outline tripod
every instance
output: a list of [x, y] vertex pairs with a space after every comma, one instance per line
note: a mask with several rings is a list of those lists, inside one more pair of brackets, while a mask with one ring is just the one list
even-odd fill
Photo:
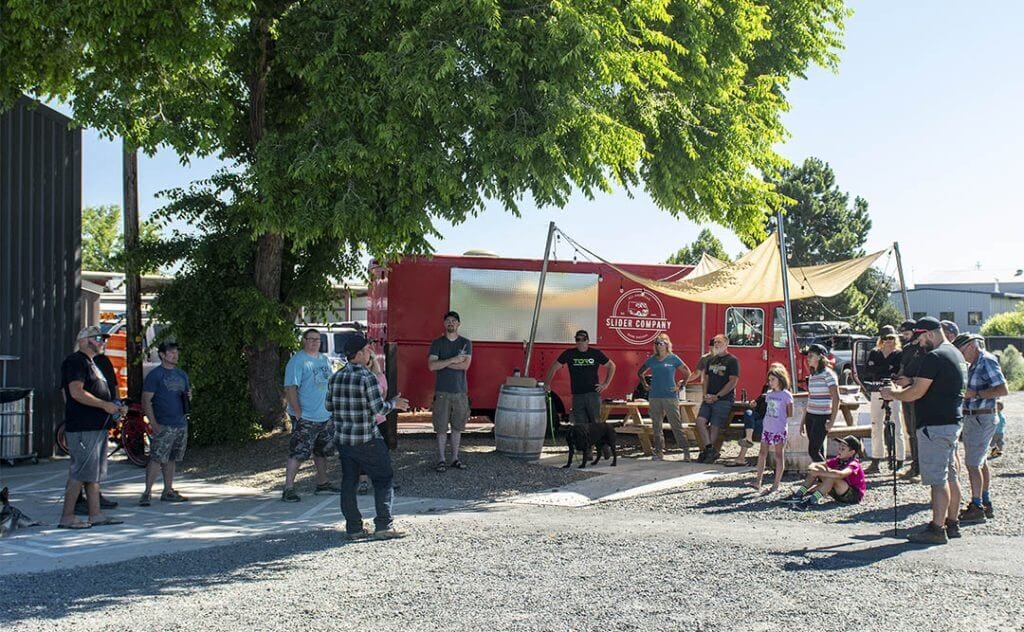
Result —
[[887, 460], [892, 473], [893, 503], [894, 537], [898, 535], [898, 499], [896, 457], [895, 441], [896, 435], [895, 423], [892, 418], [891, 401], [883, 399], [882, 406], [884, 413], [884, 433], [887, 455]]

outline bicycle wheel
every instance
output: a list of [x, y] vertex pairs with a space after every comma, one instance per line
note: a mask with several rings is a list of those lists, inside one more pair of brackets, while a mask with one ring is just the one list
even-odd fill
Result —
[[62, 421], [57, 427], [55, 433], [55, 444], [61, 454], [68, 455], [69, 453], [67, 446], [67, 441], [65, 433], [65, 425]]
[[149, 448], [149, 437], [145, 420], [140, 416], [130, 415], [124, 421], [120, 431], [121, 446], [124, 450], [126, 456], [131, 463], [141, 467], [148, 465], [150, 459]]

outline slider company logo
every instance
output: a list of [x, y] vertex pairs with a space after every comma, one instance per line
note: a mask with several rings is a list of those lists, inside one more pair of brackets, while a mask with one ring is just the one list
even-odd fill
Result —
[[616, 302], [610, 316], [606, 317], [605, 325], [618, 333], [623, 340], [632, 344], [641, 345], [649, 343], [660, 333], [669, 329], [671, 325], [662, 302], [655, 294], [643, 288], [636, 288], [623, 293]]

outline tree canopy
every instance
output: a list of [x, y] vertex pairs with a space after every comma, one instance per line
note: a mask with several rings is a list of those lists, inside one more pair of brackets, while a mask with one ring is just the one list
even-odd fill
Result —
[[698, 235], [693, 243], [680, 249], [668, 258], [666, 263], [680, 265], [697, 265], [704, 253], [724, 261], [732, 261], [720, 240], [709, 229], [705, 228]]
[[[87, 206], [82, 209], [82, 269], [94, 271], [114, 271], [123, 272], [125, 268], [124, 246], [122, 237], [123, 227], [121, 220], [121, 208], [116, 205]], [[140, 224], [140, 242], [144, 244], [155, 244], [160, 238], [160, 228], [152, 221], [145, 221]], [[156, 270], [153, 266], [144, 267], [143, 272], [152, 272]]]
[[[249, 376], [248, 397], [265, 425], [281, 415], [280, 354], [291, 331], [296, 287], [315, 287], [326, 296], [331, 269], [311, 263], [318, 258], [346, 268], [364, 251], [384, 261], [407, 253], [426, 253], [438, 219], [458, 224], [479, 212], [487, 200], [499, 200], [514, 214], [527, 193], [540, 205], [563, 205], [573, 191], [646, 190], [663, 210], [701, 222], [714, 221], [753, 239], [763, 234], [766, 216], [785, 199], [758, 174], [783, 164], [774, 148], [786, 135], [781, 119], [790, 82], [813, 64], [834, 67], [847, 10], [841, 0], [730, 0], [626, 0], [580, 3], [486, 0], [339, 2], [332, 0], [83, 0], [65, 3], [0, 0], [0, 58], [14, 61], [0, 69], [0, 102], [9, 102], [23, 90], [72, 102], [76, 120], [150, 151], [164, 143], [182, 153], [215, 153], [234, 163], [230, 209], [213, 195], [227, 180], [175, 194], [170, 209], [223, 232], [224, 239], [200, 243], [182, 236], [162, 254], [178, 253], [183, 269], [206, 269], [219, 243], [240, 258], [239, 234], [251, 239], [247, 262], [232, 258], [247, 308], [243, 313], [224, 306], [208, 319], [231, 332]], [[186, 273], [179, 282], [200, 284], [176, 296], [219, 291]]]

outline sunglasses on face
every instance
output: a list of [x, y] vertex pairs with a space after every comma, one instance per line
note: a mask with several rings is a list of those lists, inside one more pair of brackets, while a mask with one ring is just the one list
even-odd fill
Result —
[[92, 336], [91, 339], [97, 342], [101, 342], [101, 343], [106, 341], [106, 337], [101, 335], [96, 335], [98, 336]]
[[663, 341], [658, 341], [654, 342], [655, 347], [656, 346], [663, 346], [667, 344]]

